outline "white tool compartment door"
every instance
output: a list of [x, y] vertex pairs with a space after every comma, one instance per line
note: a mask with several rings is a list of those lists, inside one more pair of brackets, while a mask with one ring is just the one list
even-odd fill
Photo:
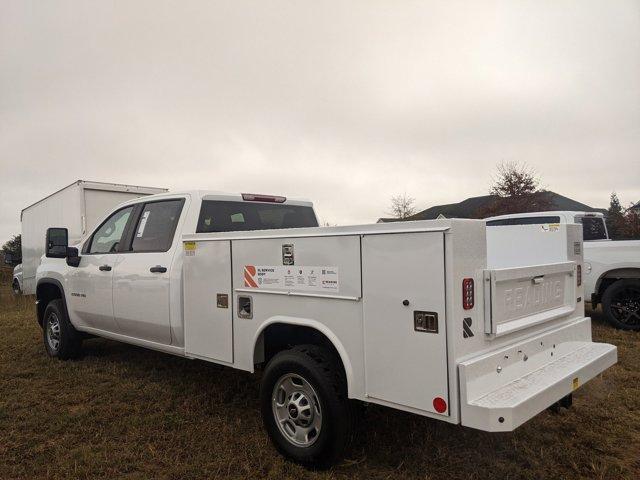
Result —
[[205, 359], [228, 363], [232, 363], [233, 359], [231, 273], [230, 241], [206, 241], [204, 242], [189, 242], [184, 245], [184, 318], [185, 350], [186, 354]]
[[[366, 390], [369, 397], [400, 405], [436, 413], [433, 399], [442, 398], [449, 406], [447, 364], [446, 357], [444, 239], [443, 232], [425, 232], [419, 233], [370, 235], [363, 238], [362, 249]], [[437, 316], [437, 321], [430, 317], [429, 331], [437, 327], [437, 332], [416, 330], [415, 313]], [[448, 408], [443, 414], [449, 415]]]

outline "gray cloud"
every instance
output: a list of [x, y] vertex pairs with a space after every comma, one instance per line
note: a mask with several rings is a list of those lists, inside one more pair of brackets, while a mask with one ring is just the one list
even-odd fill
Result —
[[0, 155], [2, 182], [0, 193], [0, 241], [19, 231], [19, 209], [78, 178], [156, 186], [278, 193], [313, 198], [323, 219], [336, 223], [369, 222], [384, 214], [391, 195], [407, 191], [423, 207], [486, 193], [495, 164], [502, 160], [523, 160], [536, 169], [546, 187], [595, 206], [606, 206], [610, 192], [615, 189], [625, 203], [640, 200], [640, 5], [637, 1], [397, 2], [367, 0], [346, 2], [260, 1], [19, 2], [0, 0]]

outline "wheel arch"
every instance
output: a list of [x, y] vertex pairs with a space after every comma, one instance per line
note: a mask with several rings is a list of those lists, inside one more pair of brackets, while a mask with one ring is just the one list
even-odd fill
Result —
[[[308, 343], [317, 344], [330, 347], [337, 355], [344, 370], [348, 392], [352, 392], [353, 368], [350, 359], [344, 346], [335, 333], [325, 325], [313, 319], [279, 316], [275, 316], [265, 321], [256, 332], [253, 339], [252, 360], [254, 365], [264, 361], [277, 352], [294, 345]], [[279, 337], [274, 348], [270, 351], [269, 341], [270, 333], [286, 334]]]
[[42, 328], [44, 317], [44, 313], [49, 302], [56, 299], [61, 299], [63, 304], [64, 312], [68, 318], [67, 304], [64, 289], [62, 284], [59, 280], [51, 278], [43, 278], [38, 280], [36, 288], [36, 294], [37, 316], [38, 323]]
[[640, 279], [640, 266], [633, 266], [631, 267], [625, 267], [612, 269], [601, 274], [596, 283], [596, 291], [599, 297], [601, 297], [606, 289], [614, 282], [620, 279]]

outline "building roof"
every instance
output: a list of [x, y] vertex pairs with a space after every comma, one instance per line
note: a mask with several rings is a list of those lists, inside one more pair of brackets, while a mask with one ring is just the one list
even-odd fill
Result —
[[[420, 212], [404, 220], [426, 220], [435, 219], [443, 216], [447, 218], [478, 218], [479, 212], [488, 207], [498, 198], [494, 195], [485, 195], [483, 196], [471, 197], [457, 203], [434, 206]], [[574, 211], [597, 212], [606, 213], [605, 209], [594, 208], [582, 203], [551, 191], [545, 192], [550, 202], [551, 206], [544, 209], [555, 211]], [[378, 222], [398, 221], [398, 219], [394, 219], [380, 218]]]

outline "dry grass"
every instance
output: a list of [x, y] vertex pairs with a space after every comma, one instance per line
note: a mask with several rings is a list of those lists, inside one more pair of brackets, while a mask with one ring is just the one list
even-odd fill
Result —
[[145, 350], [101, 339], [88, 340], [83, 359], [64, 363], [46, 358], [31, 298], [13, 299], [5, 281], [0, 290], [0, 479], [125, 478], [129, 479], [236, 478], [331, 478], [509, 479], [640, 478], [640, 334], [616, 331], [604, 324], [598, 312], [594, 314], [594, 338], [619, 345], [619, 364], [578, 391], [574, 398], [574, 408], [557, 414], [543, 413], [511, 434], [491, 434], [458, 427], [380, 407], [369, 407], [359, 440], [344, 463], [327, 472], [310, 472], [283, 460], [271, 446], [261, 426], [258, 404], [258, 378], [248, 374]]

